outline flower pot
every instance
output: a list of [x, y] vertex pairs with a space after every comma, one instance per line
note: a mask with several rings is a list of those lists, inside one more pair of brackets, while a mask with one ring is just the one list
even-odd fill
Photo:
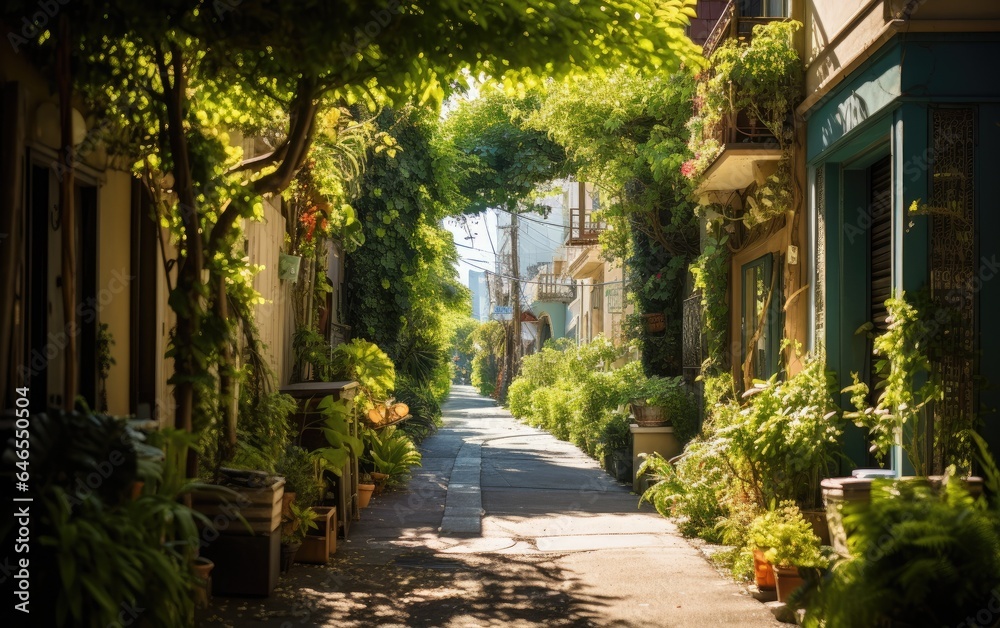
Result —
[[375, 489], [375, 484], [366, 484], [358, 483], [358, 505], [359, 509], [364, 509], [369, 505], [372, 495]]
[[774, 571], [772, 566], [766, 559], [764, 555], [765, 549], [754, 549], [753, 552], [754, 577], [756, 586], [761, 590], [775, 590], [776, 586]]
[[643, 400], [633, 399], [630, 404], [636, 424], [640, 427], [661, 427], [669, 424], [669, 420], [663, 407], [659, 406], [653, 406], [647, 405]]
[[210, 575], [215, 565], [211, 560], [203, 557], [196, 557], [192, 566], [196, 578], [195, 599], [195, 605], [200, 608], [208, 607], [209, 603], [211, 590], [211, 584]]
[[831, 546], [830, 526], [825, 509], [809, 509], [800, 511], [803, 517], [812, 527], [813, 531], [820, 540], [821, 545]]
[[292, 543], [281, 543], [281, 572], [288, 572], [294, 562], [296, 554], [302, 545], [301, 542], [296, 542]]
[[651, 313], [649, 314], [642, 314], [643, 318], [645, 330], [648, 333], [659, 333], [665, 331], [666, 326], [664, 313]]
[[383, 491], [386, 485], [389, 475], [384, 473], [376, 472], [371, 472], [370, 474], [375, 482], [375, 488], [374, 495], [380, 495]]
[[800, 575], [797, 567], [791, 566], [772, 566], [774, 571], [778, 602], [786, 602], [791, 594], [803, 584], [804, 580]]
[[[872, 483], [876, 477], [891, 478], [884, 470], [855, 470], [856, 477], [829, 478], [821, 481], [821, 487], [829, 529], [830, 543], [839, 554], [846, 557], [850, 555], [847, 543], [849, 532], [844, 525], [845, 508], [865, 508], [870, 504]], [[982, 477], [973, 476], [960, 479], [972, 497], [977, 498], [983, 491], [983, 481]], [[938, 491], [942, 486], [943, 476], [932, 476], [928, 477], [907, 477], [902, 480], [923, 482]], [[867, 477], [857, 477], [859, 475], [867, 475]]]
[[279, 279], [283, 281], [297, 281], [302, 260], [301, 256], [281, 254], [279, 256]]
[[295, 500], [296, 494], [295, 492], [284, 492], [282, 496], [282, 500], [281, 513], [283, 518], [291, 517], [290, 504]]

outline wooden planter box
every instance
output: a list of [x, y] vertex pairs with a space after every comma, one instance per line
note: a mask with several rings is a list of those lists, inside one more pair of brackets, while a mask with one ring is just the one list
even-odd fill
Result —
[[321, 515], [317, 520], [318, 529], [309, 531], [295, 557], [295, 562], [315, 564], [327, 564], [330, 555], [336, 551], [336, 538], [337, 530], [336, 507], [313, 507]]
[[[216, 530], [206, 529], [202, 531], [203, 546], [200, 554], [216, 563], [211, 578], [213, 595], [266, 596], [276, 587], [280, 570], [280, 533], [282, 497], [284, 490], [284, 478], [279, 478], [270, 486], [258, 489], [233, 489], [241, 496], [237, 498], [202, 492], [192, 494], [193, 507], [210, 518]], [[237, 513], [247, 520], [250, 529], [237, 517]]]
[[[257, 489], [232, 487], [241, 496], [237, 498], [227, 497], [214, 493], [198, 492], [192, 493], [192, 505], [194, 509], [206, 515], [221, 532], [224, 528], [226, 533], [239, 534], [269, 534], [280, 526], [285, 479], [279, 476], [271, 486]], [[232, 517], [236, 511], [250, 524], [250, 530], [237, 518]]]

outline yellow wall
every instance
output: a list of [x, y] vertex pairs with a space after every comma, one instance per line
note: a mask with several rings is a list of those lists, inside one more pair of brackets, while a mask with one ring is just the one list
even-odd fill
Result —
[[111, 367], [107, 384], [108, 409], [112, 414], [123, 415], [129, 413], [130, 367], [130, 325], [131, 235], [131, 178], [129, 173], [110, 169], [106, 173], [106, 179], [98, 190], [99, 222], [98, 288], [99, 322], [108, 324], [115, 343], [110, 350], [116, 363]]

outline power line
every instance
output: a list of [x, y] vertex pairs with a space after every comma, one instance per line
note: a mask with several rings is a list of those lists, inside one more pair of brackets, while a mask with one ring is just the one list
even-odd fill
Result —
[[[517, 279], [510, 275], [495, 272], [485, 268], [474, 265], [476, 264], [469, 263], [468, 265], [479, 270], [500, 278], [512, 280], [515, 279], [520, 283], [525, 284], [544, 284], [548, 285], [551, 282], [545, 282], [521, 279]], [[580, 284], [584, 287], [594, 287], [608, 285], [620, 285], [624, 283], [624, 279], [615, 281], [586, 284]], [[579, 280], [571, 280], [575, 282]], [[568, 286], [572, 284], [564, 284]]]

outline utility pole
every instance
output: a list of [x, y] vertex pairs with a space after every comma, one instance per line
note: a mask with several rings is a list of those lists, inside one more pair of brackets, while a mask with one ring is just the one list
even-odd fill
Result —
[[511, 292], [513, 300], [512, 323], [514, 341], [513, 346], [514, 351], [511, 359], [510, 378], [508, 384], [516, 375], [518, 370], [521, 350], [521, 322], [520, 293], [520, 279], [518, 249], [518, 214], [515, 210], [511, 215], [511, 230], [512, 278], [512, 288]]

